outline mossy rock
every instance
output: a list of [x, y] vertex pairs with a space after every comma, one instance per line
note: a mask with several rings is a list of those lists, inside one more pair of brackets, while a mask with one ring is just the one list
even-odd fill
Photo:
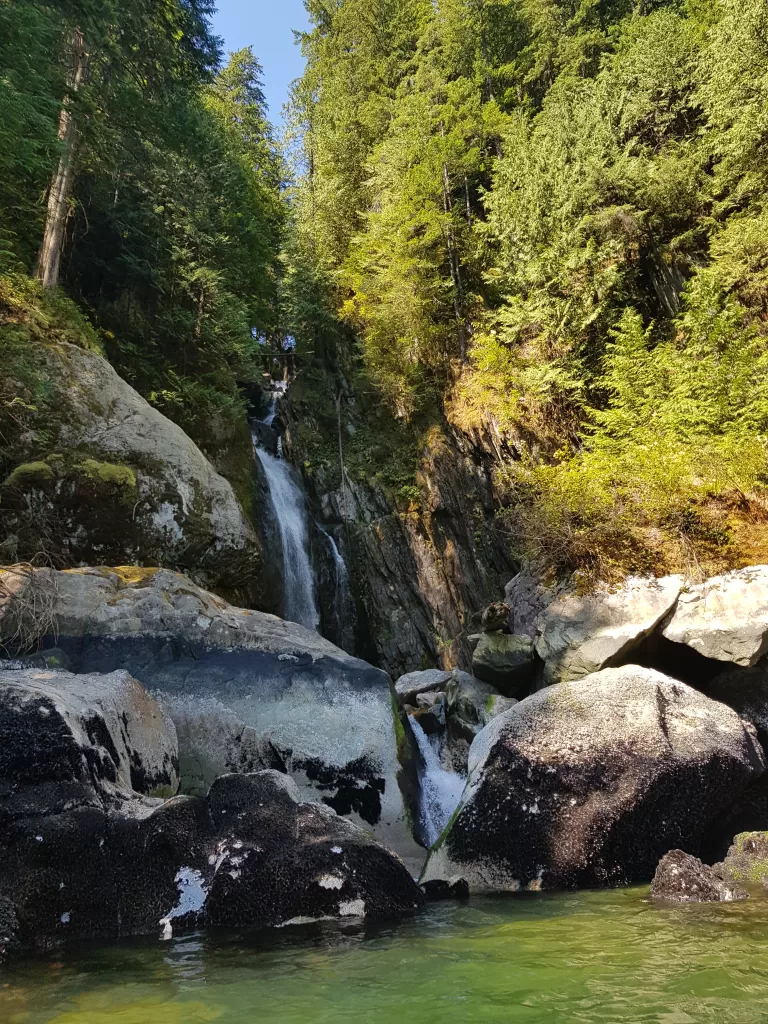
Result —
[[720, 866], [721, 871], [724, 876], [735, 881], [759, 883], [768, 883], [768, 832], [762, 831], [740, 833], [736, 835], [725, 859]]
[[32, 491], [52, 492], [68, 482], [79, 490], [81, 498], [86, 498], [88, 490], [93, 491], [93, 496], [100, 499], [105, 491], [119, 492], [124, 500], [135, 500], [137, 485], [136, 472], [129, 466], [87, 458], [82, 461], [69, 460], [55, 453], [45, 459], [21, 464], [14, 469], [0, 486], [4, 491], [22, 495]]
[[76, 468], [91, 480], [100, 485], [111, 486], [129, 489], [135, 491], [137, 484], [136, 474], [133, 469], [124, 465], [87, 459]]
[[16, 467], [3, 482], [0, 486], [3, 490], [16, 490], [41, 489], [56, 480], [56, 473], [50, 464], [45, 461], [37, 461], [24, 463]]

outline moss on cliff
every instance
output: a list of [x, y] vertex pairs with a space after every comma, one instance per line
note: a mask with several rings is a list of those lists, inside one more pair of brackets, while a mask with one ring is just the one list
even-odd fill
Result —
[[135, 495], [137, 484], [136, 474], [133, 469], [125, 465], [99, 461], [87, 458], [84, 462], [74, 467], [75, 471], [79, 471], [98, 487], [108, 487], [120, 489], [126, 496]]
[[10, 475], [0, 484], [0, 488], [8, 490], [21, 489], [40, 488], [56, 479], [56, 475], [50, 464], [44, 461], [36, 461], [34, 462], [24, 463], [16, 467]]

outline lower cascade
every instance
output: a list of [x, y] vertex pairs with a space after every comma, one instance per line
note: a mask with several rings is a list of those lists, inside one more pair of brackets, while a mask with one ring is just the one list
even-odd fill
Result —
[[264, 471], [268, 487], [270, 504], [278, 526], [282, 551], [284, 591], [284, 617], [314, 630], [318, 629], [320, 619], [315, 596], [315, 580], [309, 552], [309, 529], [304, 494], [297, 481], [293, 467], [283, 459], [275, 457], [255, 445], [255, 453]]
[[466, 779], [463, 775], [448, 771], [442, 766], [438, 751], [417, 720], [413, 717], [409, 717], [409, 722], [423, 760], [423, 767], [420, 772], [421, 822], [426, 843], [431, 847], [437, 841], [453, 815], [460, 802]]

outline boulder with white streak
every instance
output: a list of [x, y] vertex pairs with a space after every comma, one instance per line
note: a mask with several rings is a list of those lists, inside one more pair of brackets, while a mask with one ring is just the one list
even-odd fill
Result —
[[89, 807], [18, 819], [0, 833], [0, 955], [87, 939], [114, 939], [128, 935], [151, 934], [168, 939], [177, 931], [211, 924], [259, 928], [314, 920], [389, 916], [411, 912], [423, 904], [423, 895], [400, 860], [383, 848], [367, 833], [322, 804], [302, 803], [296, 786], [287, 776], [271, 770], [254, 774], [219, 777], [206, 798], [177, 797], [141, 815]]
[[417, 772], [387, 674], [344, 652], [309, 629], [268, 614], [235, 607], [168, 570], [84, 569], [53, 573], [41, 569], [34, 578], [49, 582], [58, 648], [66, 653], [75, 672], [106, 673], [125, 668], [148, 689], [173, 719], [178, 735], [182, 793], [204, 796], [218, 775], [275, 768], [291, 775], [305, 800], [319, 800], [368, 830], [417, 870], [423, 853], [411, 834], [410, 780]]

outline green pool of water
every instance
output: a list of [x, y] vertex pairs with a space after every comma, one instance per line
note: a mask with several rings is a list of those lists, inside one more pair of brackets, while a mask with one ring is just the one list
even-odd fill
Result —
[[292, 928], [252, 937], [194, 935], [163, 943], [154, 940], [99, 947], [88, 946], [0, 970], [0, 1023], [5, 1024], [295, 1024], [471, 1024], [475, 1022], [653, 1022], [683, 1024], [768, 1021], [768, 899], [735, 904], [658, 908], [649, 901], [647, 889], [483, 899], [466, 904], [436, 904], [414, 919], [383, 925]]

